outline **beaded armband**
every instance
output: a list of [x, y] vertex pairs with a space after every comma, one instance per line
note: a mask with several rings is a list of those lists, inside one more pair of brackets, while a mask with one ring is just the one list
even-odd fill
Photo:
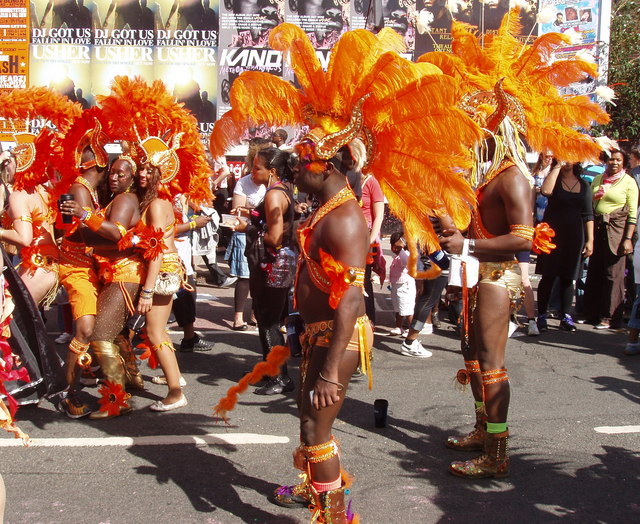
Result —
[[482, 372], [482, 380], [484, 386], [504, 381], [508, 381], [507, 368], [502, 368], [500, 369], [491, 370]]
[[338, 455], [338, 446], [333, 436], [332, 436], [331, 440], [321, 444], [313, 446], [303, 446], [305, 456], [310, 463], [320, 463], [329, 460], [333, 457]]
[[533, 241], [535, 230], [532, 226], [530, 226], [519, 224], [512, 224], [510, 227], [510, 233], [515, 236], [522, 238], [529, 241]]
[[20, 220], [25, 222], [32, 223], [33, 223], [33, 220], [31, 216], [25, 215], [21, 215], [23, 216], [19, 216], [14, 219], [13, 218], [13, 222]]
[[463, 386], [469, 385], [471, 378], [471, 374], [477, 374], [481, 373], [480, 365], [478, 360], [474, 360], [470, 361], [464, 360], [465, 369], [461, 369], [457, 372], [456, 377], [457, 382]]
[[71, 352], [75, 353], [78, 357], [77, 363], [80, 367], [87, 368], [91, 365], [92, 361], [92, 356], [88, 353], [89, 346], [88, 342], [87, 344], [79, 342], [76, 338], [73, 338], [70, 343], [68, 347]]

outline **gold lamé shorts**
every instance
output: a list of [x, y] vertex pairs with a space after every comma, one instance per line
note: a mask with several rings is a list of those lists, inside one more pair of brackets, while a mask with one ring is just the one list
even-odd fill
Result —
[[495, 262], [480, 262], [479, 267], [479, 280], [478, 284], [488, 284], [500, 286], [507, 290], [510, 298], [512, 302], [519, 299], [523, 291], [521, 274], [520, 269], [516, 260], [511, 261]]

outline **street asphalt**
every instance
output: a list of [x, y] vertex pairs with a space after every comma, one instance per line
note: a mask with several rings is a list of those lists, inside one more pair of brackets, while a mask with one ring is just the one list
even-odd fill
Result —
[[[420, 337], [434, 357], [419, 360], [399, 354], [401, 338], [384, 335], [394, 324], [387, 289], [375, 290], [379, 313], [373, 364], [373, 390], [368, 390], [366, 378], [354, 378], [334, 433], [341, 446], [344, 468], [356, 478], [349, 497], [363, 524], [464, 522], [481, 523], [532, 523], [564, 521], [603, 523], [640, 522], [640, 357], [623, 355], [625, 334], [599, 331], [582, 324], [576, 333], [559, 332], [556, 321], [539, 337], [522, 336], [508, 340], [507, 363], [512, 389], [509, 423], [511, 434], [511, 474], [507, 479], [468, 481], [448, 474], [449, 462], [475, 456], [451, 450], [442, 445], [448, 435], [467, 433], [474, 423], [471, 392], [459, 392], [454, 386], [454, 375], [462, 365], [458, 339], [449, 323], [432, 335]], [[290, 455], [298, 443], [297, 414], [294, 394], [263, 397], [247, 392], [241, 398], [227, 425], [213, 416], [213, 406], [238, 379], [260, 359], [261, 352], [256, 330], [237, 332], [231, 330], [233, 290], [200, 285], [198, 330], [215, 346], [211, 352], [178, 353], [189, 406], [169, 413], [152, 413], [147, 406], [163, 396], [164, 388], [149, 381], [158, 371], [142, 366], [148, 390], [133, 396], [134, 413], [107, 421], [69, 420], [48, 402], [18, 411], [19, 424], [35, 441], [31, 448], [18, 447], [8, 434], [0, 439], [0, 468], [7, 490], [5, 521], [11, 524], [60, 523], [158, 524], [181, 523], [233, 524], [237, 523], [288, 524], [309, 522], [310, 514], [307, 509], [285, 509], [268, 502], [277, 484], [297, 482]], [[374, 428], [373, 402], [380, 397], [389, 401], [388, 427]], [[95, 406], [96, 388], [87, 388], [84, 393]], [[299, 359], [291, 359], [290, 372], [296, 378]], [[180, 335], [172, 330], [173, 342], [180, 343]]]

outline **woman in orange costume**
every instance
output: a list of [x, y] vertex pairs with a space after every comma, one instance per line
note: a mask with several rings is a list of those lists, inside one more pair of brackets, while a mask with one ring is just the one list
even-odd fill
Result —
[[[45, 185], [53, 179], [52, 159], [59, 136], [46, 125], [36, 134], [26, 132], [14, 134], [17, 145], [13, 151], [16, 161], [16, 167], [13, 183], [13, 191], [10, 197], [5, 228], [0, 230], [0, 240], [20, 248], [22, 260], [18, 272], [36, 303], [51, 303], [57, 291], [59, 252], [54, 240], [53, 227], [57, 213], [50, 204], [50, 196]], [[17, 121], [40, 116], [55, 126], [60, 133], [64, 133], [81, 113], [81, 107], [47, 88], [40, 87], [15, 90], [0, 98], [0, 116]]]
[[170, 201], [159, 197], [158, 190], [161, 178], [160, 168], [147, 161], [141, 168], [138, 184], [141, 202], [142, 222], [147, 225], [163, 232], [161, 243], [163, 249], [154, 258], [149, 261], [147, 275], [138, 303], [137, 312], [146, 315], [146, 333], [148, 340], [155, 352], [167, 382], [168, 392], [165, 398], [152, 404], [149, 408], [155, 411], [168, 411], [188, 405], [180, 385], [180, 372], [173, 345], [166, 332], [166, 326], [171, 311], [173, 296], [153, 293], [161, 270], [175, 273], [176, 268], [182, 277], [186, 279], [177, 251], [174, 240], [175, 232], [175, 219], [173, 207]]
[[149, 365], [154, 368], [159, 362], [164, 372], [169, 389], [168, 396], [150, 406], [153, 411], [167, 411], [186, 406], [187, 401], [180, 387], [180, 372], [175, 355], [175, 350], [165, 327], [171, 310], [172, 295], [178, 291], [185, 275], [174, 241], [175, 219], [172, 201], [178, 194], [184, 194], [195, 204], [211, 201], [210, 176], [212, 171], [207, 163], [195, 118], [170, 95], [162, 82], [156, 81], [149, 85], [142, 78], [115, 77], [110, 95], [99, 98], [98, 103], [113, 125], [112, 135], [133, 145], [140, 165], [139, 190], [141, 219], [139, 227], [124, 239], [119, 247], [124, 248], [134, 245], [142, 252], [147, 264], [147, 272], [137, 306], [138, 313], [146, 315], [146, 334], [148, 350], [141, 358], [149, 358]]

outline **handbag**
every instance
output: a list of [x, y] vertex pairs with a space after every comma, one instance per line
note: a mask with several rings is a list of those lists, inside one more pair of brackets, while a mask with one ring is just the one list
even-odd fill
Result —
[[264, 261], [261, 266], [267, 273], [266, 286], [272, 288], [288, 288], [292, 286], [294, 282], [296, 271], [297, 254], [290, 247], [282, 247], [273, 255], [269, 254], [269, 259]]
[[182, 283], [182, 275], [178, 273], [168, 272], [159, 273], [153, 290], [154, 294], [163, 295], [172, 295], [178, 292]]

